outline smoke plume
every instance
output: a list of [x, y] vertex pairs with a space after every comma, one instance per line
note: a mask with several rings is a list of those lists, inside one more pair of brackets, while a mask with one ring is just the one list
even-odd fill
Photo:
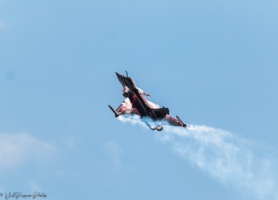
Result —
[[[159, 141], [170, 144], [176, 153], [181, 157], [186, 160], [194, 166], [198, 168], [226, 186], [231, 186], [248, 195], [260, 200], [264, 199], [273, 200], [278, 199], [278, 186], [277, 163], [275, 156], [273, 155], [273, 151], [256, 142], [238, 137], [230, 132], [221, 129], [205, 126], [193, 125], [189, 125], [187, 129], [179, 127], [164, 126], [164, 131], [160, 132], [156, 132]], [[142, 126], [148, 128], [140, 119], [139, 117], [129, 116], [119, 117], [120, 121]]]

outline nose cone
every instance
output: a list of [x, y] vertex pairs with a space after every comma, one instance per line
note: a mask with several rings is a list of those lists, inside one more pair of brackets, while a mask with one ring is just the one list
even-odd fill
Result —
[[115, 72], [118, 78], [122, 77], [122, 75], [116, 72]]
[[120, 74], [116, 72], [115, 72], [119, 81], [122, 85], [124, 88], [125, 84], [124, 81], [124, 77]]

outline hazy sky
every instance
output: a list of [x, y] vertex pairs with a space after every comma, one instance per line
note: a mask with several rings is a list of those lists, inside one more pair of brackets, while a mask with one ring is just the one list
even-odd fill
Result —
[[[274, 194], [261, 195], [252, 194], [253, 188], [267, 188], [278, 185], [278, 176], [273, 176], [269, 184], [241, 187], [241, 180], [223, 179], [214, 173], [214, 161], [209, 159], [210, 152], [204, 154], [203, 165], [199, 165], [195, 159], [196, 152], [184, 153], [184, 148], [196, 143], [176, 137], [175, 144], [182, 143], [183, 149], [175, 148], [172, 143], [163, 141], [160, 133], [151, 131], [139, 125], [133, 126], [115, 119], [107, 104], [117, 107], [122, 102], [121, 86], [115, 75], [116, 71], [122, 74], [127, 70], [138, 86], [153, 96], [149, 99], [162, 106], [169, 107], [171, 114], [179, 116], [185, 123], [209, 127], [209, 142], [215, 141], [214, 133], [221, 134], [226, 131], [234, 137], [239, 138], [230, 142], [217, 143], [220, 151], [228, 144], [237, 147], [246, 155], [256, 155], [259, 159], [275, 163], [278, 147], [277, 107], [278, 97], [278, 55], [278, 2], [273, 0], [261, 1], [238, 0], [234, 1], [206, 0], [142, 1], [104, 1], [0, 0], [0, 192], [11, 191], [20, 191], [24, 193], [45, 192], [48, 200], [73, 199], [166, 200], [170, 199], [181, 200], [188, 199], [196, 200], [211, 199], [215, 200], [276, 199]], [[255, 170], [253, 176], [260, 177], [265, 173], [260, 170]], [[246, 143], [252, 143], [252, 147], [244, 148]], [[250, 166], [259, 164], [255, 158]], [[239, 147], [233, 145], [244, 140]], [[198, 144], [202, 150], [203, 143]]]

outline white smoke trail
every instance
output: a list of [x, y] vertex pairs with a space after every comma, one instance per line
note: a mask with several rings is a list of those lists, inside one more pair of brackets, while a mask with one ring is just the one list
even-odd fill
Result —
[[[237, 189], [252, 196], [257, 199], [278, 200], [278, 185], [277, 164], [276, 159], [270, 150], [268, 150], [257, 143], [237, 137], [230, 132], [215, 128], [205, 126], [189, 125], [187, 129], [184, 129], [180, 127], [164, 126], [164, 131], [160, 132], [156, 132], [157, 136], [160, 141], [170, 143], [173, 147], [176, 153], [183, 158], [191, 163], [192, 165], [197, 167], [225, 185], [232, 186]], [[137, 125], [148, 127], [140, 119], [139, 117], [120, 117], [119, 120], [123, 122], [128, 122]]]
[[134, 125], [141, 125], [139, 126], [147, 127], [144, 122], [143, 123], [138, 115], [128, 115], [124, 116], [120, 115], [118, 118], [121, 122], [128, 123], [130, 123]]

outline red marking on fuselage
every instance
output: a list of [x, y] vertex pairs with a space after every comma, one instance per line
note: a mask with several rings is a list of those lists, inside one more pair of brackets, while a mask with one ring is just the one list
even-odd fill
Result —
[[133, 106], [134, 103], [138, 98], [134, 92], [133, 94], [131, 103]]
[[133, 112], [134, 110], [141, 118], [141, 115], [137, 109], [136, 108], [132, 108]]

